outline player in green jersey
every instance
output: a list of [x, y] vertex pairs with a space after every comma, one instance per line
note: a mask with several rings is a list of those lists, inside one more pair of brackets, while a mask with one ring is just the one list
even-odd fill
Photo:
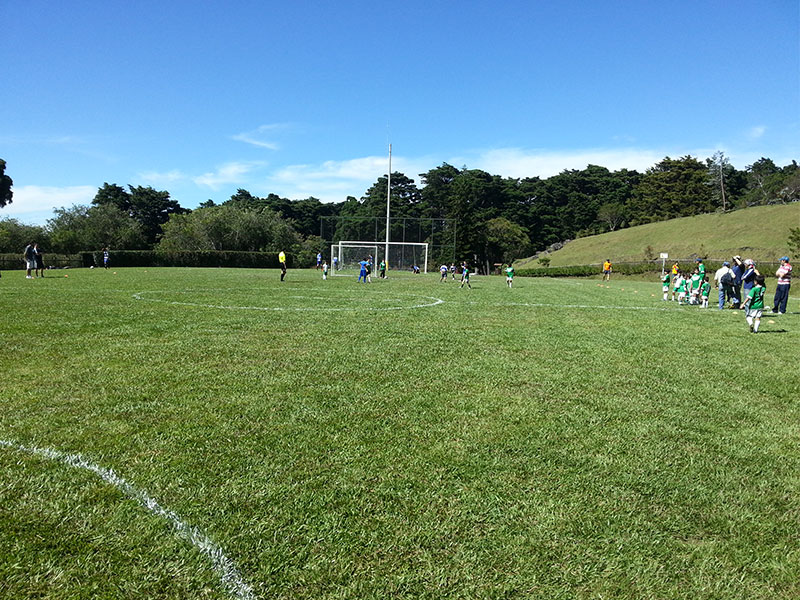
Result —
[[690, 295], [689, 304], [695, 305], [699, 304], [699, 300], [700, 288], [702, 283], [703, 277], [699, 272], [700, 271], [696, 268], [693, 273], [690, 279]]
[[470, 273], [469, 268], [464, 264], [462, 268], [462, 281], [460, 287], [462, 289], [465, 283], [471, 290], [470, 280], [469, 282]]
[[756, 276], [756, 285], [751, 289], [745, 302], [746, 315], [746, 319], [749, 325], [751, 333], [757, 333], [759, 328], [764, 306], [764, 297], [766, 290], [764, 283], [765, 279], [763, 275]]
[[678, 273], [677, 279], [675, 280], [673, 292], [677, 292], [678, 298], [678, 305], [682, 305], [684, 300], [686, 296], [687, 286], [687, 280], [680, 270]]
[[513, 281], [514, 275], [514, 269], [513, 267], [510, 263], [506, 269], [505, 268], [507, 285], [510, 288], [512, 288]]
[[664, 272], [661, 277], [662, 288], [663, 292], [663, 300], [666, 301], [668, 300], [669, 290], [669, 286], [671, 278], [670, 274], [668, 272]]
[[700, 291], [702, 300], [702, 308], [708, 308], [709, 296], [711, 287], [707, 276], [703, 278], [703, 282], [700, 287]]

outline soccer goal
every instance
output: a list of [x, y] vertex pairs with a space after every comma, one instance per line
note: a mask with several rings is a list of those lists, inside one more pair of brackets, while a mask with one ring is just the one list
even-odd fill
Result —
[[385, 260], [390, 270], [404, 270], [411, 271], [415, 265], [423, 272], [427, 274], [428, 252], [428, 243], [389, 242], [389, 255], [386, 257], [386, 242], [343, 240], [331, 246], [331, 259], [338, 271], [360, 268], [358, 263], [371, 255], [374, 260], [374, 271], [376, 271], [381, 261]]

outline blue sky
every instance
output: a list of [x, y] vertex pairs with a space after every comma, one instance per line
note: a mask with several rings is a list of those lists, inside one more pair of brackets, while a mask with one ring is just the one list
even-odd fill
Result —
[[721, 149], [740, 170], [764, 155], [783, 165], [800, 156], [800, 0], [725, 1], [441, 2], [434, 0], [309, 2], [97, 1], [0, 1], [0, 20], [3, 24], [0, 99], [0, 153], [14, 182], [14, 201], [0, 215], [43, 224], [55, 207], [89, 202], [103, 182], [164, 188], [186, 208], [210, 198], [221, 203], [241, 187], [254, 194], [341, 201], [349, 195], [358, 197], [386, 171], [389, 140], [393, 147], [393, 168], [422, 183], [417, 175], [446, 162], [509, 177], [546, 176], [592, 164], [643, 171], [666, 156], [694, 155], [702, 160]]

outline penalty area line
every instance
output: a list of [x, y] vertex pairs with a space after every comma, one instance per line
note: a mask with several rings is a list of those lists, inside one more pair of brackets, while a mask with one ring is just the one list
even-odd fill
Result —
[[224, 554], [223, 550], [201, 531], [182, 520], [175, 512], [163, 507], [148, 494], [132, 485], [111, 469], [94, 464], [78, 454], [65, 453], [54, 449], [20, 445], [10, 441], [0, 439], [0, 447], [4, 447], [61, 463], [71, 467], [90, 471], [107, 483], [117, 488], [126, 496], [142, 505], [148, 512], [161, 518], [171, 524], [178, 536], [187, 541], [210, 560], [214, 569], [218, 573], [221, 583], [230, 596], [239, 600], [254, 600], [252, 589], [243, 579], [231, 559]]

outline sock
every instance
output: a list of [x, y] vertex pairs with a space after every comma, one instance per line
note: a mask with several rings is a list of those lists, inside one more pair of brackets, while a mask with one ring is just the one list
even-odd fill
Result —
[[756, 319], [754, 323], [754, 332], [758, 332], [759, 327], [760, 323], [760, 319]]

